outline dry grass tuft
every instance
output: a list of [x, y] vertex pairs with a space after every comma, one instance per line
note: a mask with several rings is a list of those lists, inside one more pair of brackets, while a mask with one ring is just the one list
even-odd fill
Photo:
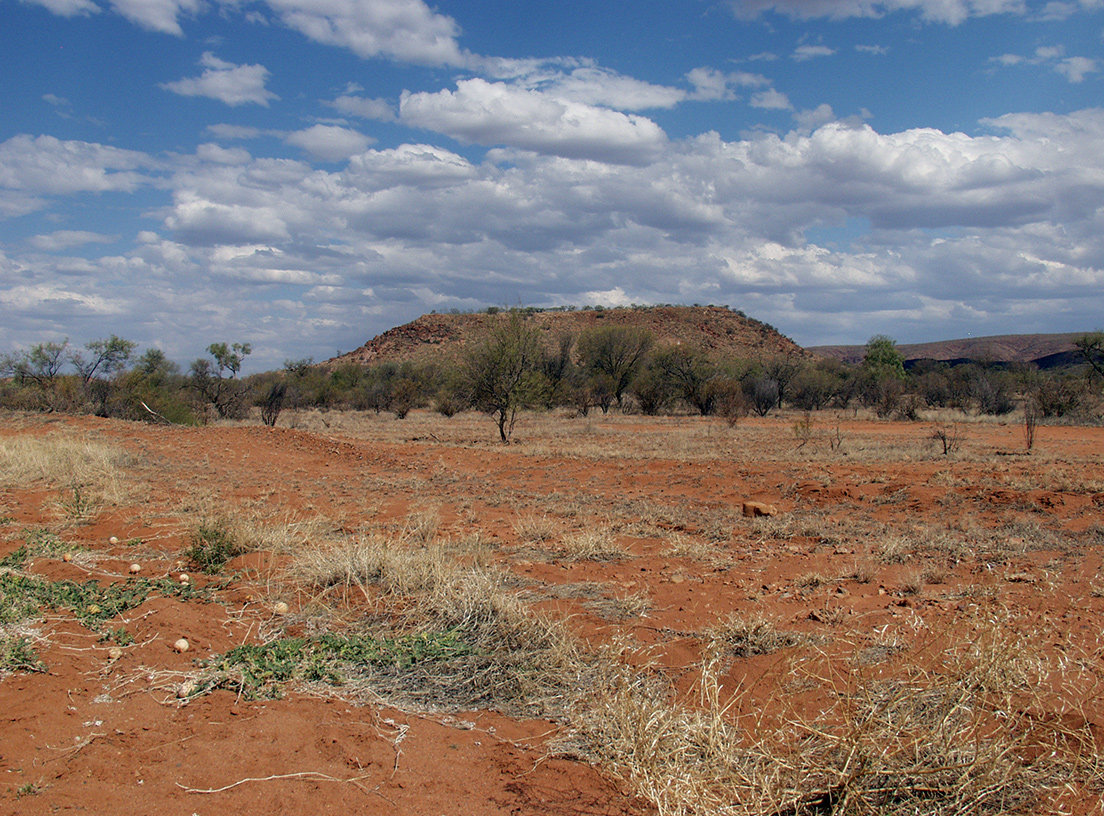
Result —
[[43, 437], [12, 437], [0, 439], [0, 486], [13, 487], [28, 482], [44, 482], [50, 485], [98, 484], [112, 487], [120, 480], [122, 468], [133, 461], [131, 456], [121, 448], [68, 435], [50, 434]]
[[422, 546], [428, 546], [432, 544], [438, 535], [440, 524], [440, 518], [438, 509], [431, 507], [417, 510], [409, 513], [400, 536], [403, 541]]
[[558, 550], [561, 556], [571, 561], [611, 561], [623, 559], [628, 556], [628, 551], [614, 539], [612, 532], [605, 529], [588, 529], [563, 537], [558, 546]]
[[785, 648], [804, 643], [808, 638], [797, 633], [778, 630], [774, 622], [760, 613], [745, 614], [733, 613], [706, 632], [705, 636], [708, 643], [706, 653], [714, 655], [728, 654], [738, 657], [748, 657], [756, 655], [771, 654]]
[[561, 531], [560, 524], [546, 514], [530, 513], [520, 517], [515, 521], [514, 530], [522, 542], [532, 544], [540, 544], [550, 541], [558, 536]]
[[43, 483], [58, 490], [57, 510], [60, 516], [71, 521], [84, 521], [98, 514], [104, 505], [122, 501], [126, 494], [123, 469], [133, 463], [133, 457], [121, 448], [64, 434], [49, 434], [42, 437], [20, 436], [0, 439], [0, 487], [16, 487], [31, 483]]
[[683, 557], [715, 567], [723, 567], [730, 566], [732, 562], [726, 553], [715, 544], [711, 542], [689, 537], [681, 533], [674, 533], [667, 538], [664, 554], [670, 557]]

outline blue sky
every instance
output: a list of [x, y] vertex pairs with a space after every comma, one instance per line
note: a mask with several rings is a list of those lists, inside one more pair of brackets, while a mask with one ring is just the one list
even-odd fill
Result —
[[802, 344], [861, 343], [878, 332], [906, 342], [1008, 333], [1088, 331], [1104, 324], [1104, 2], [997, 0], [592, 0], [588, 2], [355, 0], [0, 0], [0, 328], [0, 352], [67, 338], [76, 345], [115, 333], [187, 363], [214, 341], [252, 342], [251, 370], [279, 367], [285, 359], [325, 359], [428, 311], [518, 305], [726, 304], [773, 324]]

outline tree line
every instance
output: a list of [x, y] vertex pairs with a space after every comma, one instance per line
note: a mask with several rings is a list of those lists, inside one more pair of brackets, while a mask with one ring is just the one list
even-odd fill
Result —
[[654, 415], [680, 413], [720, 416], [733, 423], [750, 414], [765, 416], [784, 406], [806, 411], [870, 408], [881, 417], [916, 420], [923, 409], [943, 408], [1000, 416], [1026, 405], [1040, 417], [1096, 422], [1101, 419], [1100, 381], [1104, 376], [1104, 331], [1082, 335], [1075, 344], [1083, 364], [1059, 372], [1045, 372], [1029, 365], [948, 364], [926, 361], [905, 370], [904, 358], [891, 337], [872, 336], [858, 365], [779, 352], [754, 358], [718, 357], [687, 343], [660, 343], [648, 329], [614, 324], [549, 338], [518, 310], [490, 321], [485, 338], [466, 349], [458, 359], [438, 362], [318, 365], [311, 359], [287, 360], [281, 369], [242, 378], [241, 367], [253, 348], [247, 343], [215, 342], [184, 371], [155, 347], [137, 355], [137, 344], [114, 335], [74, 349], [67, 341], [43, 343], [0, 358], [0, 406], [18, 410], [84, 413], [135, 420], [189, 424], [244, 417], [256, 410], [265, 424], [275, 425], [282, 411], [312, 408], [387, 412], [402, 420], [413, 409], [430, 408], [447, 417], [471, 409], [491, 415], [502, 442], [509, 440], [520, 411], [566, 407], [579, 415], [615, 411]]

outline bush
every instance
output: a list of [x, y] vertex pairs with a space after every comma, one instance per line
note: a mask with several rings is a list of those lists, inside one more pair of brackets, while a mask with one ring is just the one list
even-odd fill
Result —
[[187, 552], [189, 560], [195, 567], [208, 574], [214, 574], [220, 572], [230, 560], [243, 552], [231, 530], [225, 521], [220, 520], [215, 522], [201, 524], [192, 535], [191, 544]]

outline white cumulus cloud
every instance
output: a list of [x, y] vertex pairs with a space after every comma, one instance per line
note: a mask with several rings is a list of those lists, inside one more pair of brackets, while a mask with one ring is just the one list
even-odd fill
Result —
[[133, 191], [146, 181], [141, 171], [153, 163], [145, 154], [82, 141], [63, 141], [51, 136], [33, 137], [23, 134], [0, 143], [0, 187], [34, 194], [65, 195], [84, 192]]
[[859, 17], [875, 18], [896, 12], [915, 11], [926, 21], [957, 25], [972, 17], [979, 17], [997, 14], [1025, 15], [1027, 8], [1026, 0], [729, 0], [729, 5], [740, 19], [752, 19], [767, 11], [773, 11], [800, 20], [819, 18], [840, 19]]
[[749, 104], [753, 107], [765, 109], [784, 110], [792, 109], [792, 105], [786, 95], [774, 89], [770, 89], [753, 94]]
[[800, 62], [806, 61], [817, 58], [831, 56], [835, 54], [836, 50], [826, 46], [820, 45], [802, 45], [797, 47], [791, 56], [793, 60]]
[[351, 116], [356, 116], [361, 118], [388, 122], [396, 119], [395, 105], [387, 99], [362, 97], [354, 94], [344, 94], [326, 103], [342, 113]]
[[363, 58], [386, 57], [416, 64], [462, 67], [472, 62], [472, 57], [461, 50], [457, 43], [460, 28], [452, 18], [435, 12], [420, 0], [267, 0], [268, 5], [277, 13], [285, 24], [316, 42], [346, 48]]
[[1055, 66], [1055, 70], [1066, 77], [1072, 83], [1079, 83], [1083, 81], [1087, 74], [1100, 71], [1099, 60], [1083, 57], [1071, 57], [1060, 60]]
[[664, 132], [650, 119], [558, 98], [553, 95], [479, 79], [459, 80], [456, 91], [443, 90], [436, 93], [403, 93], [400, 105], [400, 117], [405, 124], [443, 133], [466, 142], [487, 145], [505, 145], [570, 158], [583, 158], [619, 163], [641, 163], [651, 160], [666, 141]]
[[362, 152], [371, 144], [372, 139], [353, 129], [337, 126], [319, 124], [307, 129], [288, 134], [285, 138], [286, 142], [305, 150], [315, 157], [327, 161], [340, 161]]
[[271, 100], [276, 100], [278, 96], [264, 88], [270, 72], [260, 64], [238, 65], [220, 59], [210, 52], [204, 52], [199, 63], [205, 69], [199, 77], [187, 78], [172, 82], [162, 83], [162, 88], [184, 96], [200, 96], [212, 98], [231, 106], [246, 104], [257, 104], [267, 107]]
[[90, 0], [25, 0], [23, 1], [43, 6], [55, 15], [68, 17], [98, 13], [102, 10]]
[[46, 234], [37, 235], [29, 239], [31, 245], [40, 250], [52, 252], [62, 251], [75, 247], [90, 244], [109, 244], [118, 240], [120, 236], [110, 236], [88, 231], [61, 230]]
[[111, 6], [118, 13], [138, 26], [147, 30], [179, 36], [183, 35], [178, 18], [183, 15], [194, 15], [203, 9], [201, 0], [111, 0]]

